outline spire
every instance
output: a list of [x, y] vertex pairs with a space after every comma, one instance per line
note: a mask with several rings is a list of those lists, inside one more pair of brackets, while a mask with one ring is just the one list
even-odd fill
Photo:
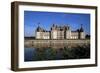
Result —
[[83, 29], [83, 24], [81, 24], [80, 32], [81, 32], [85, 31]]
[[53, 24], [53, 27], [55, 27], [55, 24]]
[[41, 30], [40, 23], [41, 22], [37, 23], [38, 27], [37, 26], [37, 31], [40, 31]]

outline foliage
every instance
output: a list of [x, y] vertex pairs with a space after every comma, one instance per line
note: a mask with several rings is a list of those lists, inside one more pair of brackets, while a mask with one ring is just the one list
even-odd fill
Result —
[[48, 47], [50, 48], [45, 48], [39, 49], [39, 48], [35, 50], [35, 54], [33, 58], [34, 61], [45, 60], [57, 60], [70, 59], [81, 59], [90, 58], [90, 45], [86, 45], [82, 46], [78, 46], [73, 48], [65, 48], [67, 47], [62, 48], [54, 49], [56, 48], [52, 48]]

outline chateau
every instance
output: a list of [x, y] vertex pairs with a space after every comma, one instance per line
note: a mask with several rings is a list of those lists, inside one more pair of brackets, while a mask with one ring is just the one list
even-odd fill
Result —
[[50, 31], [48, 31], [44, 29], [39, 26], [37, 28], [35, 32], [36, 36], [35, 35], [36, 39], [85, 39], [85, 34], [84, 30], [82, 26], [78, 29], [75, 31], [71, 31], [71, 30], [70, 26], [66, 25], [67, 26], [63, 25], [65, 26], [58, 26], [54, 24], [53, 24]]

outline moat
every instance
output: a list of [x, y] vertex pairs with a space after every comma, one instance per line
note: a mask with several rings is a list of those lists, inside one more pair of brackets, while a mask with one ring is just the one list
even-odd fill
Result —
[[25, 40], [25, 42], [24, 47], [25, 45], [24, 52], [24, 61], [38, 61], [53, 60], [60, 60], [75, 59], [85, 59], [90, 58], [90, 41], [89, 39], [77, 40], [35, 40], [29, 39], [31, 40]]

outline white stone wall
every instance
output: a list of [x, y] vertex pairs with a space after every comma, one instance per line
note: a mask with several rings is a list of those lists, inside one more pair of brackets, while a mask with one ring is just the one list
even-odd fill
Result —
[[48, 32], [36, 32], [36, 39], [50, 39], [50, 33]]
[[78, 34], [80, 33], [76, 32], [71, 32], [71, 39], [78, 39]]
[[42, 39], [42, 36], [43, 32], [36, 32], [36, 39]]
[[[79, 39], [80, 36], [80, 39], [85, 39], [85, 33], [84, 32], [80, 32], [80, 33], [76, 31], [67, 30], [65, 34], [63, 29], [63, 31], [62, 31], [54, 29], [55, 30], [51, 30], [51, 32], [43, 31], [37, 32], [36, 33], [36, 39], [63, 39], [67, 38], [65, 39]], [[50, 34], [51, 33], [51, 36]], [[52, 38], [50, 38], [50, 37], [51, 37]], [[65, 37], [65, 38], [64, 38], [64, 37]]]
[[80, 38], [83, 39], [85, 39], [85, 33], [83, 32], [80, 33]]
[[64, 31], [57, 31], [57, 39], [64, 39]]
[[53, 39], [57, 39], [57, 31], [55, 29], [52, 33], [52, 37]]
[[43, 39], [50, 39], [50, 33], [48, 32], [43, 32]]
[[66, 39], [71, 39], [71, 30], [67, 30], [66, 33]]

